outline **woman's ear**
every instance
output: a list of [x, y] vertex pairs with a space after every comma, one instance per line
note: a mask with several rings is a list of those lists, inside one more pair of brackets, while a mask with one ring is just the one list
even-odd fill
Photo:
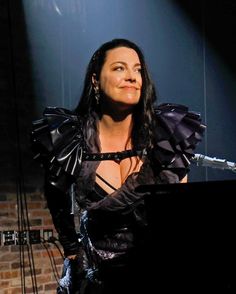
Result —
[[95, 73], [93, 73], [92, 76], [92, 83], [95, 88], [99, 88], [98, 87], [99, 82], [98, 81]]

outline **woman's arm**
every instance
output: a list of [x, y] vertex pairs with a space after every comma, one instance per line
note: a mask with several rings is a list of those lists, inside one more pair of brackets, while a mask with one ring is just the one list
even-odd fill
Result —
[[63, 247], [65, 256], [77, 254], [79, 251], [80, 246], [75, 228], [74, 220], [74, 216], [71, 212], [71, 204], [70, 195], [61, 191], [51, 184], [46, 181], [45, 186], [45, 195], [55, 228], [58, 234], [60, 243]]

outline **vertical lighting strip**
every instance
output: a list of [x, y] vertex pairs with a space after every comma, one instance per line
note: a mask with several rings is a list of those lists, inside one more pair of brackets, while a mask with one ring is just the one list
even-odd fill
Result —
[[65, 63], [64, 56], [65, 52], [64, 43], [64, 24], [62, 19], [61, 18], [60, 27], [60, 75], [61, 93], [61, 103], [62, 107], [65, 107], [65, 80], [64, 69]]
[[[203, 44], [203, 87], [204, 105], [204, 122], [207, 126], [207, 102], [206, 95], [207, 97], [206, 82], [206, 29], [205, 16], [206, 18], [205, 10], [206, 8], [205, 3], [206, 2], [202, 1], [202, 26]], [[208, 134], [208, 130], [206, 127], [205, 136], [205, 146], [204, 150], [205, 154], [208, 154], [208, 139], [207, 132]], [[205, 168], [205, 180], [208, 181], [208, 168]]]

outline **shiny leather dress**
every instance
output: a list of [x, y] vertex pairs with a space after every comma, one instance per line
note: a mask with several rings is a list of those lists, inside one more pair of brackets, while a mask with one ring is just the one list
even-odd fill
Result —
[[[136, 191], [137, 186], [148, 184], [175, 183], [182, 179], [188, 171], [190, 161], [197, 143], [201, 141], [205, 126], [201, 124], [200, 114], [189, 112], [187, 107], [174, 104], [162, 104], [156, 110], [157, 127], [156, 132], [156, 143], [152, 150], [146, 150], [144, 162], [139, 172], [131, 174], [119, 190], [107, 196], [95, 182], [96, 167], [101, 159], [99, 149], [97, 134], [94, 133], [94, 145], [90, 146], [84, 137], [86, 132], [83, 122], [75, 113], [61, 108], [47, 108], [44, 113], [44, 118], [33, 123], [32, 142], [35, 158], [39, 158], [46, 171], [45, 186], [45, 194], [55, 227], [58, 233], [59, 239], [64, 249], [65, 256], [75, 254], [79, 256], [84, 245], [78, 237], [71, 209], [73, 202], [78, 205], [80, 210], [87, 212], [87, 218], [86, 229], [88, 233], [87, 243], [92, 251], [101, 284], [98, 288], [88, 285], [78, 292], [74, 289], [71, 293], [107, 293], [144, 293], [147, 286], [149, 265], [145, 259], [145, 250], [149, 249], [145, 241], [145, 234], [147, 226], [145, 215], [144, 202], [146, 195]], [[75, 197], [71, 200], [70, 193], [72, 185], [75, 189]], [[89, 278], [84, 276], [79, 269], [77, 277]], [[77, 267], [82, 267], [79, 257]]]

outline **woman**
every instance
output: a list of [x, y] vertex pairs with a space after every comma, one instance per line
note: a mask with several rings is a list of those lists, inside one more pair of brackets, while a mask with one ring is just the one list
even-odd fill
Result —
[[[155, 108], [156, 97], [155, 89], [148, 72], [142, 52], [134, 43], [124, 39], [115, 39], [102, 45], [93, 55], [88, 66], [83, 92], [78, 106], [73, 112], [60, 108], [46, 108], [43, 119], [34, 123], [34, 130], [32, 134], [34, 150], [43, 163], [46, 171], [45, 193], [55, 226], [66, 257], [63, 276], [57, 293], [136, 293], [145, 291], [147, 286], [141, 268], [148, 265], [145, 260], [145, 237], [147, 225], [144, 206], [145, 193], [140, 193], [135, 189], [141, 185], [148, 184], [175, 183], [186, 181], [189, 163], [196, 145], [201, 139], [204, 128], [198, 115], [189, 111], [186, 107], [181, 105], [165, 104]], [[80, 207], [80, 229], [79, 236], [70, 207]]]

